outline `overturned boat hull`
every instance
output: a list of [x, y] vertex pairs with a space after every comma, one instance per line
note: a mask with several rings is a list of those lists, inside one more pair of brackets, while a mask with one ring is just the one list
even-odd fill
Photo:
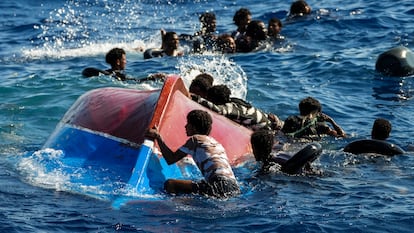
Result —
[[[144, 138], [145, 130], [156, 125], [168, 146], [174, 150], [178, 149], [187, 139], [185, 131], [186, 117], [187, 113], [194, 109], [202, 109], [207, 111], [213, 116], [213, 127], [210, 135], [217, 139], [225, 148], [231, 164], [235, 167], [251, 157], [250, 135], [251, 131], [218, 114], [206, 109], [189, 98], [189, 94], [182, 80], [177, 76], [169, 76], [165, 81], [163, 88], [159, 90], [136, 90], [120, 88], [103, 88], [90, 91], [81, 96], [69, 109], [43, 147], [63, 151], [61, 163], [71, 177], [70, 182], [92, 187], [100, 191], [73, 190], [77, 192], [112, 200], [115, 206], [120, 206], [128, 200], [135, 199], [143, 196], [162, 193], [164, 181], [169, 178], [182, 179], [199, 179], [201, 175], [190, 158], [169, 166], [162, 156], [157, 151], [157, 146], [152, 140]], [[131, 192], [133, 197], [123, 198], [122, 196], [127, 195], [131, 196]], [[50, 171], [56, 167], [49, 167]]]

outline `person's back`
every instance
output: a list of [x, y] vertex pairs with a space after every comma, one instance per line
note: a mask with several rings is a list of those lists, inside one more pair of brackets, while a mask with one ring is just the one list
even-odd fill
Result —
[[355, 154], [364, 154], [371, 153], [390, 156], [398, 155], [406, 153], [405, 151], [397, 145], [392, 143], [387, 140], [389, 138], [392, 128], [391, 123], [387, 120], [383, 118], [377, 118], [374, 122], [372, 127], [371, 134], [371, 139], [362, 139], [353, 141], [348, 144], [344, 147], [344, 152], [349, 152]]
[[206, 107], [244, 126], [253, 130], [264, 129], [273, 129], [273, 127], [278, 127], [275, 125], [280, 125], [280, 122], [273, 122], [278, 120], [277, 116], [272, 115], [273, 118], [259, 109], [253, 106], [247, 102], [241, 99], [230, 97], [232, 91], [225, 85], [215, 85], [208, 90], [207, 99], [200, 98], [196, 96], [193, 96], [193, 100]]
[[164, 183], [165, 189], [168, 193], [194, 193], [222, 198], [230, 197], [239, 194], [240, 190], [236, 179], [226, 154], [224, 147], [212, 137], [209, 136], [212, 126], [212, 118], [209, 113], [203, 110], [192, 110], [187, 115], [187, 124], [185, 125], [186, 133], [189, 138], [178, 150], [174, 152], [166, 145], [157, 129], [151, 129], [146, 133], [146, 137], [155, 138], [157, 141], [163, 156], [169, 165], [177, 162], [188, 155], [192, 156], [205, 180], [198, 181], [169, 179]]

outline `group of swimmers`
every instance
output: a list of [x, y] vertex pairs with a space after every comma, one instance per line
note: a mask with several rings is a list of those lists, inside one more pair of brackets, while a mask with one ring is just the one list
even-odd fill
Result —
[[[321, 145], [315, 142], [325, 136], [346, 137], [345, 131], [328, 115], [322, 112], [322, 107], [319, 101], [312, 97], [306, 97], [299, 102], [299, 114], [290, 116], [284, 121], [280, 120], [276, 115], [267, 113], [253, 106], [244, 100], [232, 97], [230, 89], [224, 85], [213, 85], [214, 78], [205, 72], [196, 76], [191, 83], [189, 89], [192, 99], [205, 107], [230, 119], [252, 130], [251, 140], [250, 140], [255, 160], [262, 165], [260, 172], [269, 173], [274, 164], [279, 166], [281, 171], [290, 174], [313, 172], [311, 163], [322, 153]], [[185, 128], [188, 138], [186, 142], [175, 151], [172, 151], [164, 141], [157, 128], [148, 129], [145, 136], [157, 140], [161, 153], [169, 165], [175, 163], [190, 154], [205, 178], [199, 181], [168, 179], [164, 187], [166, 192], [176, 194], [198, 194], [222, 198], [227, 198], [240, 194], [240, 189], [223, 146], [215, 139], [209, 136], [212, 125], [212, 118], [208, 112], [203, 110], [193, 110], [188, 113]], [[390, 121], [378, 117], [373, 124], [371, 136], [373, 140], [384, 141], [389, 137], [392, 128]], [[291, 141], [301, 142], [305, 141], [308, 145], [294, 155], [282, 153], [285, 145], [278, 140], [277, 134], [282, 134]]]
[[[179, 49], [180, 41], [192, 42], [193, 52], [200, 53], [208, 51], [224, 53], [249, 52], [259, 48], [266, 43], [266, 41], [279, 39], [283, 38], [280, 34], [283, 25], [280, 19], [276, 18], [269, 18], [267, 30], [264, 22], [260, 20], [252, 20], [252, 15], [249, 9], [245, 8], [241, 8], [235, 12], [233, 19], [234, 23], [238, 28], [230, 33], [226, 33], [219, 35], [216, 34], [216, 17], [214, 13], [210, 12], [206, 12], [200, 15], [199, 19], [201, 24], [201, 29], [193, 35], [182, 34], [178, 36], [177, 32], [161, 30], [161, 36], [162, 42], [160, 48], [151, 48], [147, 49], [141, 48], [137, 49], [143, 52], [144, 59], [148, 59], [156, 57], [173, 56], [183, 56], [184, 52]], [[83, 75], [87, 77], [99, 76], [101, 74], [106, 75], [110, 75], [121, 81], [129, 80], [144, 81], [148, 78], [140, 79], [132, 78], [125, 75], [124, 71], [127, 62], [125, 50], [121, 48], [115, 48], [106, 53], [106, 62], [111, 65], [111, 69], [103, 70], [92, 68], [88, 68], [83, 71]], [[303, 0], [297, 0], [290, 5], [289, 17], [292, 18], [311, 14], [311, 7]], [[150, 79], [155, 77], [149, 77]]]
[[[193, 53], [200, 53], [208, 51], [223, 53], [234, 53], [239, 52], [244, 53], [253, 51], [261, 47], [267, 41], [281, 39], [280, 33], [283, 25], [280, 19], [276, 18], [271, 18], [268, 22], [267, 30], [264, 22], [260, 20], [252, 20], [252, 15], [249, 9], [245, 8], [241, 8], [234, 13], [233, 20], [238, 29], [230, 33], [225, 33], [220, 35], [216, 34], [216, 17], [214, 13], [210, 12], [205, 12], [198, 17], [202, 28], [193, 35], [183, 34], [179, 35], [175, 32], [171, 31], [167, 32], [161, 29], [161, 35], [162, 43], [161, 48], [149, 48], [144, 51], [144, 59], [167, 56], [180, 56], [184, 53], [178, 50], [180, 45], [180, 41], [187, 43], [191, 43]], [[311, 13], [311, 8], [304, 0], [299, 0], [292, 3], [290, 8], [289, 15], [290, 18], [308, 15]]]
[[[284, 150], [286, 145], [280, 137], [296, 140], [316, 141], [327, 135], [335, 137], [346, 137], [345, 131], [328, 115], [322, 111], [322, 107], [319, 101], [312, 97], [306, 97], [299, 102], [299, 114], [290, 116], [283, 121], [273, 113], [267, 113], [242, 99], [231, 97], [231, 90], [225, 85], [213, 85], [214, 77], [204, 72], [193, 79], [189, 88], [193, 100], [209, 109], [230, 119], [252, 130], [251, 143], [255, 160], [261, 164], [261, 172], [268, 172], [274, 164], [280, 166], [282, 172], [293, 174], [312, 171], [311, 164], [321, 152], [320, 144], [311, 144], [308, 155], [289, 155], [278, 153]], [[165, 190], [169, 193], [196, 193], [220, 198], [233, 196], [239, 194], [240, 190], [224, 149], [222, 145], [209, 135], [212, 125], [212, 118], [208, 112], [201, 110], [193, 110], [187, 114], [186, 134], [190, 137], [178, 150], [172, 151], [165, 143], [157, 128], [148, 129], [146, 136], [157, 141], [161, 152], [168, 164], [175, 163], [188, 155], [192, 156], [204, 177], [201, 181], [180, 180], [170, 179], [165, 182]], [[224, 53], [245, 52], [252, 51], [259, 46], [260, 42], [269, 38], [279, 38], [282, 25], [280, 20], [275, 18], [269, 20], [267, 32], [263, 22], [258, 20], [251, 20], [251, 12], [245, 8], [241, 8], [235, 14], [233, 19], [238, 29], [230, 34], [216, 35], [216, 19], [214, 13], [205, 13], [200, 16], [201, 30], [193, 35], [178, 35], [174, 32], [167, 32], [161, 29], [162, 45], [160, 49], [149, 49], [144, 52], [144, 58], [168, 56], [180, 56], [184, 54], [177, 49], [181, 40], [188, 40], [193, 42], [194, 52], [202, 52], [206, 50], [220, 51]], [[103, 74], [112, 76], [123, 81], [133, 79], [127, 76], [124, 72], [126, 64], [126, 52], [120, 48], [114, 48], [107, 53], [106, 62], [110, 64], [112, 68], [105, 70], [84, 71], [84, 75], [88, 77]], [[389, 137], [392, 127], [388, 120], [380, 118], [373, 123], [371, 138], [375, 140], [384, 141]], [[300, 0], [292, 3], [290, 10], [290, 17], [302, 16], [310, 13], [311, 9], [305, 1]], [[155, 74], [135, 81], [163, 79], [164, 74]], [[298, 156], [308, 156], [297, 167]]]

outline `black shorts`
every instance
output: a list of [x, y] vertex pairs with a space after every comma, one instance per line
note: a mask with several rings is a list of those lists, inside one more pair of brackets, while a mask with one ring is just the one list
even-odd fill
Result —
[[223, 177], [214, 177], [216, 178], [212, 178], [208, 183], [206, 180], [202, 180], [197, 182], [193, 182], [192, 191], [195, 193], [202, 195], [206, 195], [215, 197], [220, 198], [227, 198], [241, 194], [240, 193], [240, 189], [236, 181], [236, 180], [231, 179]]

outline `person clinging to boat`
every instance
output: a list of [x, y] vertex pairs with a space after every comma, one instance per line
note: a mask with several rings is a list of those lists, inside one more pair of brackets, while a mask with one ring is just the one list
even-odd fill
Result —
[[276, 115], [270, 113], [266, 113], [259, 109], [253, 106], [249, 103], [244, 100], [235, 97], [231, 97], [231, 90], [225, 85], [213, 85], [208, 91], [206, 99], [194, 94], [192, 95], [192, 99], [198, 103], [211, 110], [225, 116], [239, 124], [244, 126], [253, 130], [264, 129], [273, 130], [277, 130], [281, 128], [283, 124]]
[[207, 73], [200, 73], [202, 74], [198, 74], [191, 82], [189, 88], [189, 92], [194, 95], [197, 95], [203, 98], [207, 98], [208, 91], [212, 86], [214, 81], [214, 77]]
[[172, 194], [197, 194], [210, 196], [218, 198], [228, 198], [240, 194], [240, 189], [230, 164], [224, 147], [215, 139], [209, 135], [212, 128], [212, 118], [210, 114], [203, 110], [192, 110], [187, 115], [187, 123], [185, 126], [186, 133], [189, 138], [178, 150], [172, 151], [165, 143], [157, 128], [148, 129], [146, 133], [146, 137], [155, 139], [163, 156], [168, 164], [174, 164], [188, 155], [191, 155], [203, 175], [204, 179], [198, 181], [171, 179], [166, 180], [164, 184], [165, 191]]
[[344, 130], [335, 122], [333, 118], [326, 114], [322, 112], [322, 107], [319, 101], [312, 97], [306, 97], [300, 101], [299, 105], [299, 109], [300, 115], [293, 115], [288, 117], [285, 121], [283, 126], [281, 130], [284, 134], [293, 138], [304, 138], [312, 140], [319, 139], [325, 135], [329, 135], [335, 137], [345, 137], [346, 135]]

